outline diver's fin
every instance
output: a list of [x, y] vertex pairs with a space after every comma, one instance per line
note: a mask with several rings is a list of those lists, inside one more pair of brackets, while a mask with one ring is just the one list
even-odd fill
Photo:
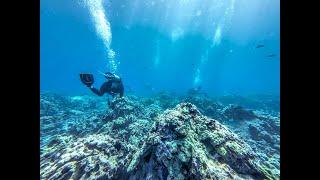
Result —
[[90, 86], [94, 83], [94, 79], [92, 74], [80, 73], [80, 78], [83, 84], [87, 85], [85, 86]]

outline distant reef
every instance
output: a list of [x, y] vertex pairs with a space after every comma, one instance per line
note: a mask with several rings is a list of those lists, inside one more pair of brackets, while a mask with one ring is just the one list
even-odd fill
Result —
[[40, 93], [40, 122], [41, 132], [40, 179], [280, 179], [279, 163], [280, 139], [279, 135], [280, 127], [280, 114], [273, 106], [263, 105], [264, 100], [257, 101], [253, 108], [248, 107], [232, 102], [232, 97], [227, 98], [229, 103], [223, 102], [217, 98], [212, 98], [193, 92], [183, 96], [178, 96], [168, 93], [161, 93], [151, 97], [138, 97], [131, 95], [121, 98], [115, 98], [108, 107], [106, 99], [92, 96], [65, 96], [49, 93]]

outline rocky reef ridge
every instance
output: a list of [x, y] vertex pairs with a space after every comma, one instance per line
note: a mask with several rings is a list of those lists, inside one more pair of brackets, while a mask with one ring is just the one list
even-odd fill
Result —
[[[219, 120], [204, 116], [194, 104], [185, 102], [165, 110], [158, 101], [146, 100], [141, 101], [137, 98], [129, 97], [114, 99], [107, 110], [96, 108], [97, 103], [102, 106], [105, 102], [86, 103], [92, 101], [88, 96], [85, 101], [80, 98], [72, 100], [43, 95], [41, 105], [42, 141], [40, 163], [40, 173], [41, 179], [279, 179], [279, 173], [262, 159], [259, 153], [256, 153], [251, 144], [246, 142], [231, 129], [219, 122]], [[265, 122], [257, 126], [251, 121], [249, 132], [246, 136], [254, 135], [259, 140], [275, 142], [258, 133], [265, 131], [268, 135], [271, 130], [277, 132], [269, 123], [265, 123], [271, 119], [263, 115], [256, 115], [260, 118], [265, 117]], [[79, 130], [76, 131], [72, 128], [64, 128], [66, 123]], [[223, 111], [215, 111], [220, 112], [219, 117], [225, 117]], [[82, 106], [72, 106], [75, 101]]]

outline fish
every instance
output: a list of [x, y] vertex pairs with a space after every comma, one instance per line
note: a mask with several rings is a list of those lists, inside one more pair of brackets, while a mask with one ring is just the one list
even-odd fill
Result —
[[266, 57], [274, 57], [278, 55], [275, 54], [271, 54]]
[[266, 47], [262, 44], [260, 44], [255, 47], [258, 48]]

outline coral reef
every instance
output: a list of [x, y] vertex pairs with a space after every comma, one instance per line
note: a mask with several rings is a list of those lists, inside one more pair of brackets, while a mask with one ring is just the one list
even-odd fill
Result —
[[268, 168], [272, 169], [273, 173], [280, 175], [279, 167], [280, 163], [279, 159], [280, 155], [280, 123], [279, 100], [279, 96], [263, 95], [259, 95], [243, 97], [244, 96], [230, 95], [213, 98], [200, 91], [190, 91], [184, 99], [196, 105], [203, 114], [211, 118], [216, 119], [220, 122], [225, 125], [247, 142], [267, 164]]
[[249, 146], [227, 128], [215, 120], [202, 116], [195, 106], [189, 103], [183, 103], [171, 110], [166, 110], [162, 115], [158, 116], [146, 142], [141, 150], [137, 152], [138, 156], [133, 159], [128, 168], [130, 179], [223, 179], [263, 179], [267, 178], [274, 179], [273, 175], [265, 169], [263, 165], [259, 163], [258, 158]]
[[245, 110], [243, 107], [231, 104], [231, 105], [226, 106], [222, 111], [224, 112], [222, 112], [225, 117], [225, 119], [240, 120], [249, 120], [257, 118], [257, 117], [253, 112], [249, 110]]
[[[177, 96], [167, 93], [162, 93], [158, 96], [140, 98], [133, 96], [113, 99], [108, 108], [105, 99], [89, 96], [66, 97], [47, 93], [40, 96], [41, 143], [40, 172], [41, 179], [276, 179], [280, 179], [279, 164], [279, 124], [280, 118], [260, 109], [252, 111], [236, 106], [226, 105], [202, 94], [190, 94], [186, 96]], [[233, 116], [238, 117], [231, 120], [229, 110]]]
[[184, 102], [189, 102], [197, 106], [201, 113], [212, 118], [217, 119], [224, 119], [224, 115], [222, 111], [223, 111], [224, 106], [219, 102], [215, 101], [206, 94], [204, 93], [199, 92], [199, 91], [192, 90], [188, 92], [188, 93], [183, 99]]
[[226, 96], [218, 97], [217, 100], [218, 101], [224, 105], [235, 104], [243, 107], [252, 109], [261, 110], [269, 113], [270, 114], [277, 114], [280, 110], [280, 104], [279, 100], [280, 100], [279, 96], [271, 95], [253, 95], [245, 97], [244, 96], [234, 95], [224, 95]]
[[40, 145], [41, 147], [40, 152], [43, 153], [42, 147], [48, 143], [53, 138], [57, 135], [65, 134], [69, 135], [73, 135], [77, 137], [83, 136], [87, 134], [91, 134], [96, 132], [103, 122], [102, 123], [101, 118], [105, 113], [107, 105], [103, 99], [98, 99], [91, 96], [80, 96], [68, 97], [50, 93], [41, 93], [40, 96]]

